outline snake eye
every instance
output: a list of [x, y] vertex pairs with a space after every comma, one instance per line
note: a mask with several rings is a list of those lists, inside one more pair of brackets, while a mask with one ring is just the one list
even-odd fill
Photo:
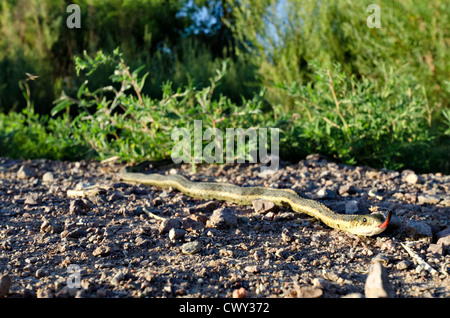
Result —
[[368, 220], [364, 217], [363, 219], [362, 219], [364, 223]]

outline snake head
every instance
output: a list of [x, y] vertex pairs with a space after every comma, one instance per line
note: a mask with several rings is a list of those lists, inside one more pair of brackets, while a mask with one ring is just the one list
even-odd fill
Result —
[[350, 232], [357, 235], [367, 236], [371, 236], [379, 234], [385, 230], [390, 221], [392, 213], [388, 211], [386, 216], [379, 212], [367, 215], [363, 215], [355, 216], [355, 219], [351, 222], [352, 226], [347, 230]]

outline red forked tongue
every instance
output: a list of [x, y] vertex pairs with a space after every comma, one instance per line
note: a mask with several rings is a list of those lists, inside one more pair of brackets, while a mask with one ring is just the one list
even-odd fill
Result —
[[379, 228], [383, 228], [387, 227], [388, 224], [390, 220], [392, 212], [391, 214], [391, 211], [388, 211], [388, 214], [384, 222], [380, 225], [379, 224]]

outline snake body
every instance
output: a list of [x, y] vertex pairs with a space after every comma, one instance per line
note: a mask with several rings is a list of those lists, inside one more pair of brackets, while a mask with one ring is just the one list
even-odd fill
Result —
[[385, 217], [380, 213], [375, 213], [367, 215], [362, 215], [338, 214], [332, 211], [320, 202], [302, 197], [292, 189], [279, 189], [260, 187], [243, 187], [228, 183], [206, 182], [193, 182], [180, 175], [171, 175], [149, 174], [130, 172], [122, 170], [119, 175], [123, 181], [150, 185], [162, 188], [167, 188], [172, 187], [193, 198], [206, 199], [213, 199], [233, 202], [240, 205], [252, 205], [252, 202], [257, 199], [262, 199], [270, 201], [280, 206], [289, 205], [293, 211], [306, 214], [317, 219], [332, 228], [343, 230], [357, 235], [368, 236], [379, 234], [385, 230], [390, 219], [390, 213]]

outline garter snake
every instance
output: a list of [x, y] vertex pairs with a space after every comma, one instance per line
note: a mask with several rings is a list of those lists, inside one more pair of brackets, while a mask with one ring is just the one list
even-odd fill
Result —
[[385, 230], [391, 218], [391, 214], [389, 211], [386, 218], [380, 213], [374, 213], [365, 215], [345, 214], [339, 214], [332, 211], [320, 202], [302, 197], [295, 191], [291, 189], [280, 189], [260, 187], [243, 187], [228, 183], [206, 182], [193, 182], [180, 175], [147, 174], [132, 172], [122, 169], [118, 176], [124, 181], [145, 184], [155, 186], [161, 188], [167, 188], [172, 187], [191, 197], [202, 199], [210, 199], [228, 201], [241, 205], [252, 205], [252, 202], [257, 199], [262, 199], [270, 201], [280, 206], [289, 205], [293, 211], [306, 214], [315, 218], [332, 228], [349, 232], [356, 235], [367, 236], [377, 235]]

